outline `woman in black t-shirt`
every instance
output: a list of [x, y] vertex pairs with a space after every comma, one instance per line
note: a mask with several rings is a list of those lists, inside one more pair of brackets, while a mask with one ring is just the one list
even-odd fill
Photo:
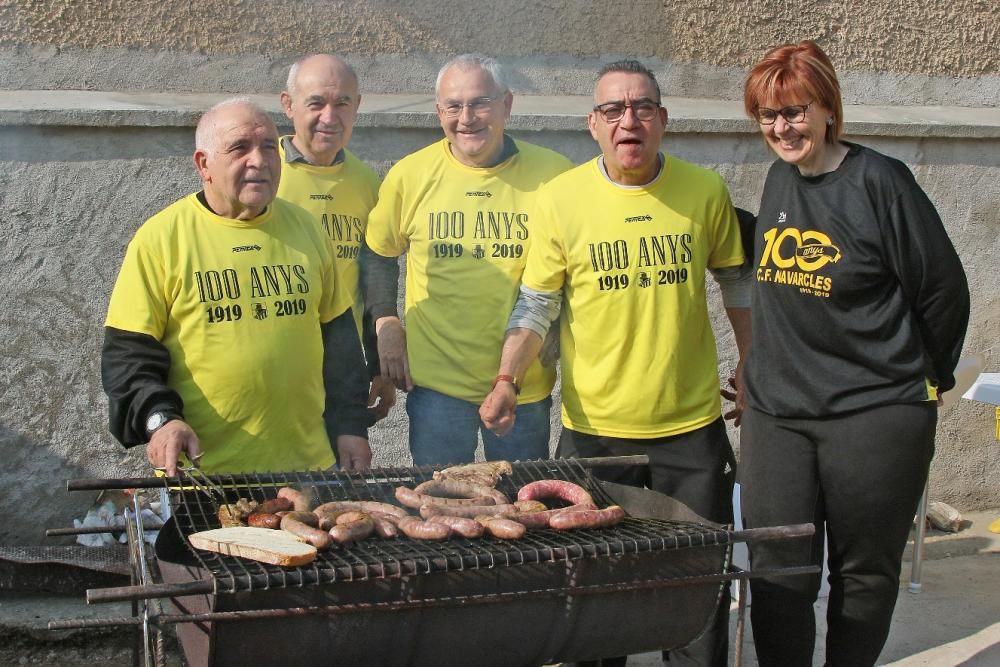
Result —
[[[954, 386], [953, 372], [962, 348], [969, 312], [969, 293], [962, 265], [931, 202], [902, 162], [841, 139], [843, 115], [839, 84], [830, 60], [813, 41], [774, 48], [751, 70], [745, 85], [745, 108], [778, 158], [768, 173], [754, 233], [755, 283], [752, 311], [754, 340], [745, 370], [747, 408], [743, 414], [741, 446], [742, 506], [748, 528], [814, 522], [818, 530], [815, 539], [757, 543], [750, 548], [753, 570], [822, 563], [825, 531], [830, 575], [826, 661], [833, 665], [873, 665], [885, 643], [897, 594], [902, 553], [933, 454], [938, 396]], [[752, 625], [760, 665], [812, 665], [815, 631], [813, 607], [820, 585], [820, 574], [752, 579]]]

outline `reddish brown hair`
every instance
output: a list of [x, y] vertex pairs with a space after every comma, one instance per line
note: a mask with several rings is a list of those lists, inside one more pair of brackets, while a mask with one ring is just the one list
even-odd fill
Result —
[[826, 54], [814, 41], [805, 40], [795, 44], [786, 44], [770, 50], [750, 71], [744, 84], [744, 105], [746, 113], [755, 119], [758, 109], [768, 100], [789, 101], [793, 99], [815, 101], [832, 112], [834, 123], [827, 127], [826, 138], [827, 143], [834, 143], [840, 138], [843, 128], [843, 110], [840, 87], [833, 65]]

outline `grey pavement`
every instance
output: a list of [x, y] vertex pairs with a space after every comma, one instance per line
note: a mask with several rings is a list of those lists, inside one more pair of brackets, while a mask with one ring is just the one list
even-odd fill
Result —
[[[988, 531], [990, 523], [1000, 518], [999, 510], [963, 514], [965, 528], [957, 534], [928, 530], [921, 571], [919, 593], [910, 593], [910, 579], [912, 571], [912, 537], [905, 551], [898, 600], [889, 637], [877, 664], [896, 667], [1000, 667], [1000, 535]], [[821, 596], [816, 605], [817, 636], [814, 666], [825, 664], [826, 598]], [[743, 647], [743, 667], [754, 667], [758, 664], [754, 652], [748, 611]], [[663, 665], [659, 652], [629, 656], [628, 667], [652, 667]], [[731, 618], [730, 638], [731, 656], [735, 649], [736, 607], [734, 602]]]

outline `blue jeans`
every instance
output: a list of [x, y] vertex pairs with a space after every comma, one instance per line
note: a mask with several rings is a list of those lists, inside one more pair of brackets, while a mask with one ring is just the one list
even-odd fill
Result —
[[414, 465], [473, 463], [478, 442], [477, 436], [481, 431], [487, 460], [529, 460], [549, 458], [549, 449], [551, 397], [532, 403], [517, 405], [514, 428], [500, 439], [482, 424], [478, 412], [480, 405], [417, 386], [407, 394], [406, 409], [410, 421], [409, 445]]

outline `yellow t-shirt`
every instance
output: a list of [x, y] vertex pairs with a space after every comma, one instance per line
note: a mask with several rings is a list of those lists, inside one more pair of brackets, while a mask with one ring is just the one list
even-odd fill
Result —
[[353, 297], [353, 312], [360, 337], [364, 306], [360, 289], [358, 260], [360, 248], [363, 241], [369, 213], [377, 201], [379, 180], [375, 172], [347, 149], [343, 162], [330, 166], [317, 166], [299, 162], [289, 163], [285, 161], [284, 141], [291, 139], [284, 136], [279, 144], [282, 172], [277, 196], [292, 202], [307, 210], [322, 226], [333, 244], [334, 262], [338, 280]]
[[721, 412], [715, 342], [706, 305], [705, 269], [738, 266], [743, 260], [738, 224], [725, 184], [717, 174], [667, 155], [659, 178], [641, 188], [622, 188], [612, 183], [601, 173], [597, 158], [566, 173], [546, 185], [538, 197], [532, 245], [522, 280], [529, 289], [564, 293], [561, 322], [562, 422], [569, 428], [589, 434], [628, 438], [657, 438], [691, 431], [715, 421]]
[[[378, 203], [368, 219], [367, 242], [374, 252], [387, 257], [407, 253], [405, 309], [409, 368], [415, 384], [466, 401], [480, 403], [489, 392], [498, 367], [502, 341], [518, 288], [534, 227], [533, 204], [539, 186], [572, 165], [568, 159], [550, 150], [516, 140], [517, 153], [494, 168], [468, 168], [453, 157], [445, 139], [403, 158], [389, 171], [380, 190]], [[540, 401], [550, 394], [556, 370], [542, 368], [536, 359], [522, 381], [521, 403]]]
[[168, 383], [184, 400], [184, 417], [199, 437], [204, 453], [201, 466], [209, 473], [315, 469], [329, 467], [335, 461], [322, 417], [325, 400], [322, 372], [323, 348], [320, 325], [343, 313], [350, 305], [350, 294], [337, 288], [330, 245], [321, 228], [300, 208], [277, 198], [261, 216], [247, 222], [218, 217], [190, 194], [143, 223], [130, 243], [111, 298], [105, 326], [149, 335], [162, 342], [171, 355]]

